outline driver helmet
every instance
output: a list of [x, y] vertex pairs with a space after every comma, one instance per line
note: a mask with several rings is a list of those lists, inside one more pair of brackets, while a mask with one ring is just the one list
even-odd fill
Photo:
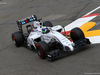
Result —
[[42, 31], [43, 35], [44, 34], [49, 32], [49, 29], [45, 26], [43, 26]]

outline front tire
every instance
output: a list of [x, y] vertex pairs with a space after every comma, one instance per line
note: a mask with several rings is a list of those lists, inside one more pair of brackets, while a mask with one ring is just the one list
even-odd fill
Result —
[[18, 31], [13, 33], [12, 34], [12, 39], [16, 47], [20, 47], [24, 42], [24, 37], [22, 33]]
[[72, 28], [70, 35], [73, 41], [74, 42], [78, 41], [80, 39], [84, 39], [85, 37], [84, 33], [83, 32], [80, 28], [74, 28], [73, 30]]
[[46, 52], [50, 51], [49, 50], [49, 47], [47, 43], [43, 41], [39, 42], [36, 44], [37, 49], [37, 53], [38, 55], [41, 59], [45, 59], [46, 57]]

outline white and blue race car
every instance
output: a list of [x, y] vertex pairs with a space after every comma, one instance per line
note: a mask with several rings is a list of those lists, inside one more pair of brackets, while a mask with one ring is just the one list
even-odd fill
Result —
[[[92, 41], [95, 35], [97, 39], [100, 34], [92, 34], [93, 32], [97, 33], [97, 31], [87, 31], [91, 28], [97, 24], [94, 22], [88, 22], [91, 20], [96, 17], [100, 15], [99, 13], [95, 13], [97, 14], [88, 14], [80, 18], [68, 25], [64, 27], [64, 28], [60, 25], [53, 26], [51, 22], [49, 21], [41, 22], [40, 20], [42, 19], [36, 19], [38, 18], [34, 15], [31, 16], [21, 20], [18, 20], [17, 23], [19, 30], [19, 31], [12, 33], [12, 40], [13, 40], [16, 47], [22, 46], [24, 44], [28, 45], [26, 46], [30, 48], [35, 48], [39, 57], [43, 59], [46, 58], [46, 57], [50, 59], [54, 59], [64, 55], [65, 54], [70, 53], [68, 52], [72, 52], [78, 48], [92, 43], [97, 43], [97, 41]], [[26, 29], [27, 29], [27, 33], [24, 33], [22, 27], [23, 25], [26, 25]], [[26, 24], [30, 22], [31, 22], [33, 21], [32, 25], [27, 25]]]

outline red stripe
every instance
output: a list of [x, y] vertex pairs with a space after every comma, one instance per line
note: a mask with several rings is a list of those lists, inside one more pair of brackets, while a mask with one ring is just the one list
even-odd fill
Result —
[[81, 17], [81, 18], [90, 17], [95, 16], [99, 16], [100, 14], [98, 13], [94, 13], [96, 14], [92, 14]]
[[70, 39], [71, 42], [74, 42], [72, 41], [74, 40]]
[[72, 31], [64, 31], [66, 32], [61, 32], [61, 34], [66, 35], [67, 35]]

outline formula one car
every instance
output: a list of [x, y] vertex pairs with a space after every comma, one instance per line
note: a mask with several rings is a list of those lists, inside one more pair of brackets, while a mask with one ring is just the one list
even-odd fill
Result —
[[[32, 17], [28, 17], [24, 19], [20, 20], [17, 21], [18, 27], [19, 27], [19, 31], [15, 32], [12, 34], [12, 38], [14, 42], [15, 46], [19, 47], [20, 46], [24, 44], [25, 44], [30, 48], [34, 47], [37, 51], [38, 54], [42, 59], [47, 57], [51, 59], [57, 58], [58, 57], [62, 55], [71, 51], [74, 51], [74, 49], [85, 45], [88, 44], [90, 44], [89, 40], [85, 38], [83, 31], [79, 28], [76, 28], [72, 29], [69, 37], [71, 37], [71, 39], [70, 40], [65, 36], [66, 32], [60, 32], [64, 29], [63, 28], [61, 25], [53, 26], [51, 22], [50, 21], [40, 22], [41, 19], [38, 19], [37, 21], [37, 17], [34, 15], [30, 16]], [[30, 22], [33, 21], [32, 25], [26, 25], [27, 32], [27, 34], [23, 33], [22, 26], [23, 25], [25, 25], [25, 24]], [[72, 39], [73, 41], [74, 42], [69, 41]]]
[[[34, 47], [37, 51], [38, 56], [43, 59], [47, 57], [47, 58], [52, 59], [54, 59], [64, 55], [65, 54], [69, 53], [67, 52], [72, 52], [78, 48], [92, 43], [93, 44], [97, 43], [99, 41], [93, 41], [94, 37], [97, 38], [99, 38], [100, 33], [97, 34], [97, 31], [87, 31], [90, 29], [97, 24], [94, 22], [87, 22], [89, 21], [98, 16], [99, 16], [99, 13], [93, 14], [91, 14], [92, 12], [88, 14], [87, 14], [84, 16], [80, 18], [68, 25], [64, 27], [64, 28], [60, 25], [53, 26], [51, 22], [50, 21], [40, 22], [41, 19], [36, 19], [38, 18], [34, 15], [33, 15], [30, 17], [24, 18], [26, 19], [18, 20], [17, 22], [18, 28], [19, 26], [19, 31], [12, 33], [12, 38], [14, 42], [15, 46], [17, 46], [18, 47], [23, 45], [24, 44], [25, 44], [30, 48]], [[25, 25], [28, 33], [24, 33], [22, 27], [24, 25]], [[32, 25], [26, 25], [27, 24], [27, 23], [31, 22], [33, 21]], [[96, 35], [92, 34], [95, 33], [96, 33]]]

